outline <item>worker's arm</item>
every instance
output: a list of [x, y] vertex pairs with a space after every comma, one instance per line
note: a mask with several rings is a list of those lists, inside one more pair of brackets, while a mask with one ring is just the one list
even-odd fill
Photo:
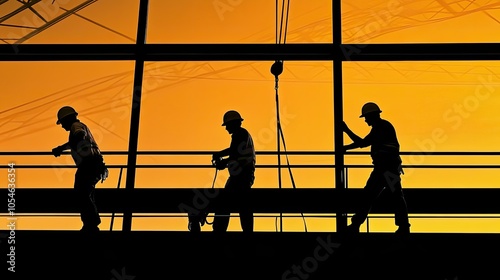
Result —
[[230, 147], [225, 149], [218, 152], [213, 153], [212, 158], [212, 164], [215, 165], [218, 170], [222, 170], [226, 168], [228, 161], [228, 159], [223, 157], [229, 156], [230, 151]]
[[213, 159], [220, 158], [224, 157], [229, 156], [230, 152], [230, 148], [225, 148], [227, 149], [224, 149], [218, 152], [215, 152], [213, 155]]
[[74, 147], [76, 147], [76, 152], [82, 159], [93, 155], [92, 148], [92, 144], [87, 134], [86, 130], [79, 128], [81, 129], [75, 129], [73, 133], [73, 135], [71, 139], [73, 148]]
[[347, 145], [345, 145], [343, 146], [344, 150], [345, 151], [353, 149], [360, 148], [360, 146], [355, 142], [352, 143]]
[[219, 154], [221, 157], [225, 157], [230, 155], [231, 148], [227, 148], [219, 152]]
[[55, 157], [59, 157], [62, 153], [65, 149], [66, 150], [70, 149], [69, 142], [67, 142], [63, 144], [56, 147], [52, 149], [52, 153]]
[[343, 124], [343, 130], [349, 137], [353, 142], [359, 142], [363, 139], [362, 138], [358, 136], [353, 132], [350, 129], [344, 121]]
[[[74, 135], [71, 140], [75, 142], [72, 144], [77, 147], [77, 151], [75, 151], [79, 154], [82, 154], [82, 156], [87, 154], [89, 153], [84, 151], [88, 150], [91, 146], [91, 144], [87, 139], [85, 130], [83, 130], [79, 129], [74, 132]], [[64, 150], [68, 150], [72, 148], [69, 142], [67, 142], [63, 144], [52, 149], [52, 154], [56, 157], [60, 156]], [[76, 146], [74, 143], [77, 143]]]
[[344, 151], [353, 149], [358, 148], [366, 147], [370, 145], [368, 138], [369, 139], [368, 137], [367, 137], [363, 139], [357, 135], [351, 130], [349, 128], [345, 122], [343, 122], [343, 130], [349, 137], [353, 142], [353, 143], [346, 145], [344, 145]]

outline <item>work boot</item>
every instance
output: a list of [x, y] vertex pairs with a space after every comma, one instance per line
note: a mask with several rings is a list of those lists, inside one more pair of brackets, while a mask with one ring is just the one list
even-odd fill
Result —
[[347, 228], [346, 232], [349, 234], [358, 234], [360, 230], [359, 231], [360, 225], [355, 224], [351, 224], [347, 226]]
[[191, 232], [196, 233], [201, 232], [201, 227], [199, 222], [197, 221], [190, 221], [188, 225], [188, 230]]
[[396, 235], [401, 237], [405, 237], [409, 236], [410, 232], [410, 225], [406, 225], [402, 226], [398, 226], [400, 227], [395, 231]]
[[84, 225], [80, 230], [81, 232], [88, 233], [92, 233], [99, 232], [100, 230], [98, 226], [90, 226]]
[[92, 237], [97, 237], [100, 231], [99, 227], [97, 226], [84, 226], [80, 229], [80, 233], [84, 236], [94, 238]]

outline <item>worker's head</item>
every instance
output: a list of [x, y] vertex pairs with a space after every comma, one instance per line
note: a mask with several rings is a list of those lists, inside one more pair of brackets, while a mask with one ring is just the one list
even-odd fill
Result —
[[364, 104], [362, 108], [360, 118], [363, 117], [365, 118], [365, 122], [370, 126], [372, 126], [374, 121], [378, 119], [380, 119], [380, 115], [381, 111], [378, 105], [372, 102], [367, 102], [369, 103]]
[[243, 119], [239, 113], [237, 111], [233, 110], [229, 110], [225, 114], [224, 113], [222, 126], [225, 126], [229, 134], [232, 134], [237, 128], [241, 127], [241, 126]]
[[75, 110], [75, 109], [69, 106], [65, 106], [60, 108], [57, 114], [57, 120], [56, 124], [61, 124], [61, 125], [66, 131], [70, 131], [71, 126], [76, 120], [78, 114]]

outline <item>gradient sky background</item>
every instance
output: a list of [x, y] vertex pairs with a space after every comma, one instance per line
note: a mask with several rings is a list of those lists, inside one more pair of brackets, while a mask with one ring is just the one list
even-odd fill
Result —
[[[500, 61], [442, 61], [404, 62], [345, 62], [343, 67], [344, 83], [344, 119], [357, 134], [364, 137], [370, 130], [359, 116], [361, 106], [368, 101], [377, 102], [383, 111], [382, 117], [391, 121], [397, 129], [402, 151], [498, 151], [500, 133], [498, 113]], [[276, 111], [274, 79], [269, 69], [273, 62], [146, 62], [139, 134], [139, 150], [194, 151], [215, 151], [229, 146], [230, 137], [220, 124], [225, 111], [236, 108], [245, 119], [243, 124], [252, 134], [258, 151], [276, 151]], [[1, 62], [0, 75], [3, 89], [0, 113], [0, 151], [48, 151], [67, 140], [67, 132], [55, 125], [56, 113], [61, 106], [72, 105], [80, 114], [80, 119], [89, 125], [103, 151], [127, 151], [128, 145], [134, 62], [76, 62]], [[369, 1], [342, 1], [343, 43], [419, 43], [498, 42], [500, 38], [498, 1]], [[147, 43], [276, 43], [276, 2], [268, 0], [212, 1], [170, 1], [150, 0]], [[126, 44], [135, 42], [139, 1], [77, 1], [50, 1], [37, 2], [33, 7], [46, 21], [58, 19], [67, 11], [82, 6], [80, 10], [34, 36], [29, 32], [44, 26], [44, 21], [29, 9], [7, 18], [20, 4], [12, 0], [0, 6], [0, 38], [5, 44], [89, 43]], [[333, 64], [327, 61], [285, 61], [279, 84], [280, 116], [288, 150], [333, 151]], [[326, 43], [332, 41], [331, 0], [290, 2], [286, 43]], [[498, 187], [496, 168], [439, 170], [407, 168], [403, 180], [403, 187]], [[136, 187], [211, 187], [214, 173], [212, 169], [137, 169]], [[498, 219], [416, 219], [412, 221], [414, 231], [470, 231], [499, 232]], [[30, 170], [18, 168], [17, 187], [44, 187], [67, 188], [73, 185], [74, 169]], [[334, 188], [334, 170], [329, 169], [293, 169], [296, 187]], [[405, 165], [434, 164], [498, 164], [498, 157], [404, 156]], [[80, 222], [78, 218], [22, 218], [17, 224], [22, 228], [50, 228], [77, 229]], [[186, 218], [134, 218], [133, 229], [186, 230]], [[209, 164], [210, 157], [178, 156], [138, 156], [139, 164]], [[73, 164], [70, 157], [2, 157], [2, 164]], [[278, 186], [277, 170], [258, 168], [254, 188], [273, 188]], [[334, 156], [289, 156], [291, 164], [333, 164]], [[334, 230], [334, 218], [307, 218], [309, 231]], [[350, 170], [349, 188], [363, 188], [370, 169]], [[370, 231], [393, 230], [392, 218], [371, 220]], [[287, 218], [284, 223], [284, 230], [304, 230], [301, 218]], [[257, 230], [275, 230], [274, 218], [256, 219]], [[116, 188], [119, 170], [113, 169], [108, 180], [97, 188]], [[346, 164], [370, 164], [369, 156], [346, 156]], [[106, 156], [107, 164], [126, 164], [127, 156]], [[257, 164], [277, 163], [276, 156], [260, 156]], [[287, 172], [283, 175], [282, 187], [292, 188]], [[222, 187], [228, 175], [220, 174], [215, 186]], [[239, 220], [231, 219], [230, 230], [239, 230]], [[109, 227], [109, 219], [104, 218], [103, 228]], [[121, 225], [120, 219], [115, 219], [115, 227]]]

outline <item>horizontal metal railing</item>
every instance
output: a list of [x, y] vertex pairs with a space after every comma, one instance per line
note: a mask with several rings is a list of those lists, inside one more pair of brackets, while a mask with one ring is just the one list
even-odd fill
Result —
[[[472, 186], [467, 189], [406, 189], [410, 203], [409, 211], [413, 218], [457, 218], [449, 214], [455, 214], [470, 218], [470, 214], [500, 214], [500, 205], [491, 200], [500, 197], [500, 188], [484, 189], [477, 189]], [[271, 205], [274, 200], [259, 201], [262, 207], [256, 207], [256, 215], [268, 213], [295, 213], [298, 218], [304, 213], [309, 217], [335, 217], [340, 205], [347, 211], [352, 211], [352, 207], [346, 207], [356, 205], [359, 194], [359, 189], [352, 189], [345, 193], [341, 194], [333, 187], [328, 189], [322, 188], [296, 191], [286, 189], [276, 193], [277, 189], [261, 189], [253, 190], [261, 197], [270, 196], [280, 200], [278, 205]], [[36, 215], [50, 209], [41, 203], [36, 204], [36, 200], [48, 201], [52, 205], [67, 196], [64, 189], [27, 188], [17, 190], [18, 194], [23, 196], [24, 203], [35, 205], [27, 208], [23, 215]], [[174, 198], [163, 202], [167, 204], [178, 205], [191, 194], [193, 190], [184, 190], [169, 188], [159, 190], [155, 189], [145, 189], [139, 188], [128, 194], [133, 195], [139, 194], [142, 199], [151, 200], [152, 204], [158, 203], [158, 197], [162, 198], [170, 196]], [[126, 189], [100, 190], [100, 201], [106, 206], [103, 213], [116, 213], [116, 217], [120, 217], [124, 207], [123, 203], [130, 199], [116, 200], [116, 195], [124, 197]], [[186, 217], [181, 213], [174, 207], [160, 207], [154, 212], [149, 208], [139, 203], [132, 207], [133, 217], [149, 217], [149, 213], [158, 213], [151, 216], [158, 217]], [[419, 164], [417, 165], [403, 165], [404, 168], [421, 168], [440, 169], [444, 168], [461, 169], [500, 169], [500, 165], [492, 164]], [[401, 156], [410, 155], [435, 156], [500, 156], [500, 152], [401, 152]], [[150, 155], [211, 156], [214, 151], [138, 151], [136, 155]], [[212, 164], [137, 164], [132, 168], [213, 168]], [[260, 168], [336, 168], [334, 164], [263, 164], [256, 167]], [[52, 156], [51, 152], [39, 151], [5, 151], [0, 153], [0, 157], [16, 156]], [[315, 156], [319, 155], [330, 156], [336, 156], [335, 151], [283, 151], [278, 153], [282, 156], [294, 155]], [[55, 168], [75, 168], [70, 164], [63, 165], [45, 164], [16, 164], [16, 168], [30, 168], [34, 169]], [[64, 205], [47, 215], [60, 216], [75, 215], [70, 204], [67, 209]], [[386, 209], [375, 206], [369, 218], [381, 218], [377, 214], [391, 212]], [[344, 165], [346, 173], [349, 169], [371, 168], [371, 165], [355, 164], [348, 164]], [[127, 151], [103, 151], [103, 155], [128, 155]], [[274, 151], [256, 151], [257, 155], [277, 156], [278, 152]], [[342, 153], [347, 156], [358, 155], [369, 155], [369, 152], [355, 151]], [[127, 164], [111, 164], [107, 168], [128, 168]], [[479, 215], [473, 217], [484, 218], [497, 216]], [[447, 198], [454, 198], [454, 202], [446, 201]], [[0, 168], [9, 168], [6, 164]], [[335, 208], [330, 204], [336, 204]]]
[[[428, 155], [451, 156], [500, 156], [500, 152], [484, 151], [473, 152], [459, 151], [435, 151], [431, 152], [427, 151], [401, 151], [400, 155]], [[187, 150], [183, 151], [137, 151], [136, 155], [211, 155], [216, 151], [192, 151]], [[0, 156], [22, 156], [45, 155], [52, 155], [51, 151], [0, 151]], [[284, 155], [336, 155], [336, 151], [280, 151], [279, 154]], [[102, 154], [107, 155], [127, 155], [130, 153], [126, 151], [102, 151]], [[370, 155], [370, 152], [364, 151], [347, 151], [342, 154], [349, 155]], [[277, 155], [278, 151], [256, 151], [256, 155]], [[61, 154], [71, 154], [68, 152], [64, 152]]]
[[[400, 155], [446, 156], [500, 156], [500, 152], [437, 152], [416, 151], [414, 152], [401, 152]], [[480, 165], [476, 164], [472, 165], [468, 164], [429, 164], [407, 165], [403, 164], [402, 166], [408, 168], [468, 168], [474, 169], [493, 168], [500, 168], [500, 165], [486, 164]], [[136, 155], [155, 155], [159, 156], [164, 155], [194, 155], [198, 156], [207, 155], [212, 155], [214, 151], [138, 151]], [[212, 168], [212, 164], [136, 164], [134, 168]], [[333, 151], [283, 151], [278, 153], [282, 156], [293, 155], [306, 155], [310, 156], [319, 155], [325, 155], [335, 156], [337, 153]], [[38, 151], [24, 151], [0, 152], [0, 156], [51, 156], [52, 152]], [[335, 168], [335, 164], [281, 164], [279, 168]], [[75, 168], [72, 164], [59, 165], [53, 164], [26, 164], [16, 166], [19, 168]], [[127, 151], [102, 151], [103, 155], [128, 155]], [[355, 164], [345, 164], [344, 168], [371, 168], [371, 165]], [[345, 155], [369, 155], [369, 152], [348, 151], [343, 153]], [[274, 151], [257, 151], [256, 155], [273, 155], [277, 156], [278, 152]], [[257, 164], [256, 167], [261, 168], [278, 168], [278, 164]], [[128, 164], [111, 164], [107, 168], [123, 168], [128, 167]], [[70, 155], [70, 152], [63, 152], [62, 155]], [[5, 165], [0, 168], [8, 168]]]

